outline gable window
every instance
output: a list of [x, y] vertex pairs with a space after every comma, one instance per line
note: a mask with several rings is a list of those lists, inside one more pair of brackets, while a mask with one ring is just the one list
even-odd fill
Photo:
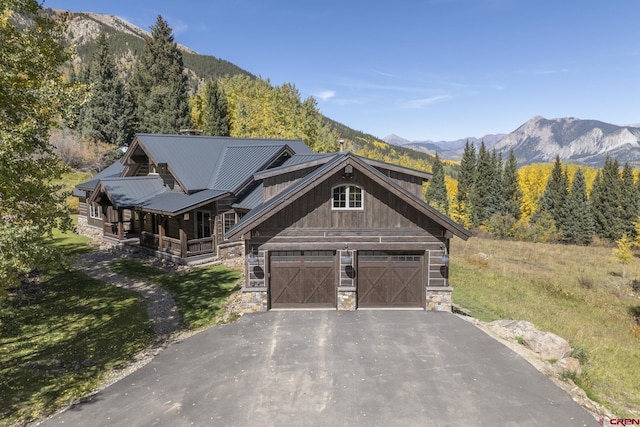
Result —
[[199, 239], [204, 238], [211, 237], [211, 212], [205, 211], [196, 211], [195, 232], [196, 238]]
[[98, 219], [102, 219], [102, 209], [101, 205], [95, 203], [91, 203], [89, 206], [89, 213], [91, 218]]
[[238, 219], [236, 213], [234, 212], [228, 212], [223, 214], [223, 229], [225, 234], [229, 229], [230, 229], [236, 224]]
[[335, 210], [359, 210], [363, 209], [363, 192], [360, 187], [353, 185], [341, 185], [333, 188], [333, 197], [332, 208]]

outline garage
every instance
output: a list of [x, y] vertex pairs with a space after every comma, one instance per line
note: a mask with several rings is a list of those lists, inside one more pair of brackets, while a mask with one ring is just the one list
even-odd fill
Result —
[[273, 251], [270, 255], [270, 272], [271, 278], [270, 282], [271, 308], [336, 308], [336, 282], [335, 251]]
[[397, 253], [382, 251], [358, 251], [358, 307], [363, 308], [425, 308], [424, 286], [422, 278], [423, 272], [423, 253]]

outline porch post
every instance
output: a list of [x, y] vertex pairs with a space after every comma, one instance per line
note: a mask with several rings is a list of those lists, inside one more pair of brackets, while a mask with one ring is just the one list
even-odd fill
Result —
[[141, 238], [144, 230], [144, 221], [145, 213], [141, 211], [138, 211], [138, 220], [139, 224], [138, 232]]
[[187, 246], [187, 234], [185, 230], [184, 229], [184, 221], [181, 217], [179, 220], [180, 229], [179, 230], [181, 249], [181, 258], [186, 258], [188, 249]]
[[163, 243], [165, 231], [164, 224], [164, 217], [161, 215], [157, 215], [158, 227], [158, 243], [159, 249], [160, 251], [164, 251], [164, 247]]
[[123, 210], [119, 207], [117, 210], [117, 216], [118, 226], [117, 224], [118, 240], [121, 240], [120, 241], [124, 240], [124, 233], [123, 214]]

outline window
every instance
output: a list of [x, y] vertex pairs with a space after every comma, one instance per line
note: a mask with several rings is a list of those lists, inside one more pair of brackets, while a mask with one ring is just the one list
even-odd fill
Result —
[[234, 226], [237, 222], [237, 216], [235, 212], [228, 212], [223, 214], [223, 221], [224, 233], [225, 233]]
[[196, 211], [195, 232], [196, 238], [199, 239], [204, 238], [211, 237], [211, 213], [207, 211]]
[[363, 209], [363, 193], [360, 187], [353, 185], [344, 185], [333, 188], [333, 202], [332, 206], [334, 210]]
[[95, 203], [91, 203], [89, 206], [89, 213], [91, 218], [98, 219], [102, 220], [102, 207], [99, 205]]

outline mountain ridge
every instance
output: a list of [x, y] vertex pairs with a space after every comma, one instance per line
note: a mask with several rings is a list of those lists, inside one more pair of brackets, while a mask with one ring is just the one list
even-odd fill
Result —
[[437, 152], [440, 157], [450, 160], [460, 160], [467, 140], [478, 147], [483, 140], [487, 149], [494, 149], [505, 157], [512, 148], [520, 165], [552, 162], [558, 155], [563, 162], [599, 167], [603, 165], [607, 156], [617, 159], [621, 163], [629, 162], [633, 166], [640, 166], [640, 127], [632, 126], [622, 126], [591, 119], [580, 119], [573, 117], [567, 117], [548, 119], [538, 115], [533, 117], [509, 134], [493, 134], [478, 138], [469, 138], [452, 141], [409, 141], [393, 133], [383, 139], [387, 142], [431, 153]]

